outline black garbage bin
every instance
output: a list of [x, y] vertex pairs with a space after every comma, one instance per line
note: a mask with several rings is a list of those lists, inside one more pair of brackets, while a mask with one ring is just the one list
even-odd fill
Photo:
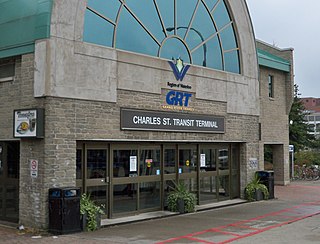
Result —
[[50, 188], [49, 191], [49, 232], [56, 234], [65, 234], [79, 232], [81, 231], [80, 224], [80, 189], [72, 187], [63, 187], [61, 188]]
[[266, 186], [269, 192], [269, 199], [274, 199], [274, 171], [257, 171], [256, 173], [260, 179], [260, 182]]

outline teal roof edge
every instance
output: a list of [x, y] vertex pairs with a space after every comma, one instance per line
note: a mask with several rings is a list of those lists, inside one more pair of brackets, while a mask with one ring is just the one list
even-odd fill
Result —
[[264, 66], [275, 69], [287, 72], [290, 72], [290, 65], [291, 67], [290, 61], [286, 60], [282, 58], [260, 49], [257, 49], [258, 61], [259, 65]]
[[0, 3], [0, 31], [1, 35], [0, 42], [0, 58], [14, 56], [32, 52], [34, 52], [34, 45], [36, 40], [49, 38], [50, 34], [50, 27], [52, 7], [53, 0], [34, 0], [30, 1], [14, 0], [2, 0]]

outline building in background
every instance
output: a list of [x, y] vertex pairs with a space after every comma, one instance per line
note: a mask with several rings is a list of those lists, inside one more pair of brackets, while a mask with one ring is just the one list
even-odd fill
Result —
[[279, 184], [283, 183], [283, 178], [288, 184], [289, 180], [289, 155], [289, 131], [288, 118], [293, 100], [293, 86], [294, 82], [293, 69], [293, 48], [281, 49], [263, 42], [261, 41], [257, 41], [257, 46], [259, 66], [260, 94], [260, 122], [261, 132], [260, 149], [263, 159], [261, 162], [266, 170], [274, 170], [275, 174], [275, 183]]
[[269, 144], [272, 148], [276, 183], [285, 184], [289, 183], [288, 164], [288, 116], [293, 94], [292, 50], [281, 50], [260, 42], [256, 43], [248, 10], [245, 1], [212, 0], [200, 1], [146, 1], [128, 1], [108, 0], [100, 1], [60, 0], [26, 1], [11, 0], [0, 3], [0, 101], [4, 106], [0, 106], [0, 219], [38, 228], [48, 228], [48, 190], [53, 187], [72, 186], [90, 194], [97, 201], [106, 205], [106, 218], [113, 218], [166, 209], [166, 198], [172, 181], [184, 180], [189, 190], [197, 194], [199, 205], [243, 197], [243, 190], [256, 171], [264, 169], [264, 147]]
[[304, 98], [301, 98], [301, 100], [304, 105], [306, 113], [305, 119], [307, 124], [309, 125], [310, 131], [309, 133], [314, 135], [317, 138], [319, 138], [320, 134], [320, 98], [308, 97]]

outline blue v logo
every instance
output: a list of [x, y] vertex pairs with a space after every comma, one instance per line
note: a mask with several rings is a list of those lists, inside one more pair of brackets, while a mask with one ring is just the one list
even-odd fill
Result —
[[173, 61], [168, 61], [172, 69], [177, 81], [182, 81], [190, 66], [191, 65], [184, 65], [182, 59], [179, 58], [175, 60], [176, 63], [171, 62]]

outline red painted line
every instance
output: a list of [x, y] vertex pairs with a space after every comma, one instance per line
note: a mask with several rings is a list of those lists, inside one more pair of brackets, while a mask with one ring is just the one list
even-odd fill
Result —
[[[232, 235], [236, 237], [217, 243], [220, 244], [229, 243], [234, 241], [240, 239], [252, 236], [266, 231], [271, 229], [292, 223], [310, 217], [320, 214], [320, 211], [313, 212], [313, 213], [301, 216], [282, 216], [287, 212], [291, 212], [295, 213], [295, 211], [305, 206], [319, 205], [320, 201], [315, 202], [307, 203], [284, 209], [274, 212], [265, 214], [257, 217], [246, 220], [244, 220], [233, 223], [223, 226], [213, 228], [197, 232], [182, 236], [168, 239], [168, 240], [157, 242], [157, 244], [161, 244], [173, 242], [178, 240], [185, 239], [195, 240], [199, 242], [214, 244], [214, 242], [208, 242], [195, 237], [195, 236], [210, 232], [217, 232], [226, 235]], [[262, 228], [253, 228], [249, 226], [244, 225], [257, 220], [264, 220], [262, 219], [270, 216], [274, 216], [286, 218], [289, 218], [289, 220], [277, 224]], [[253, 232], [244, 234], [242, 235], [227, 231], [222, 230], [228, 227], [237, 227], [254, 230]]]
[[233, 242], [233, 241], [248, 237], [264, 232], [271, 229], [275, 228], [292, 223], [310, 217], [320, 214], [320, 211], [313, 214], [307, 215], [306, 215], [302, 217], [291, 220], [267, 227], [263, 229], [259, 230], [258, 231], [246, 234], [239, 237], [237, 237], [221, 242], [217, 243], [219, 244], [223, 244]]
[[241, 225], [231, 224], [230, 227], [234, 227], [242, 229], [256, 230], [260, 230], [258, 228], [254, 228], [250, 226]]
[[215, 242], [211, 242], [204, 240], [192, 237], [187, 237], [189, 238], [185, 238], [187, 239], [198, 242], [202, 243], [213, 244], [218, 244]]
[[243, 236], [232, 232], [224, 231], [222, 231], [218, 229], [210, 231], [213, 232], [215, 232], [226, 235], [239, 236]]

